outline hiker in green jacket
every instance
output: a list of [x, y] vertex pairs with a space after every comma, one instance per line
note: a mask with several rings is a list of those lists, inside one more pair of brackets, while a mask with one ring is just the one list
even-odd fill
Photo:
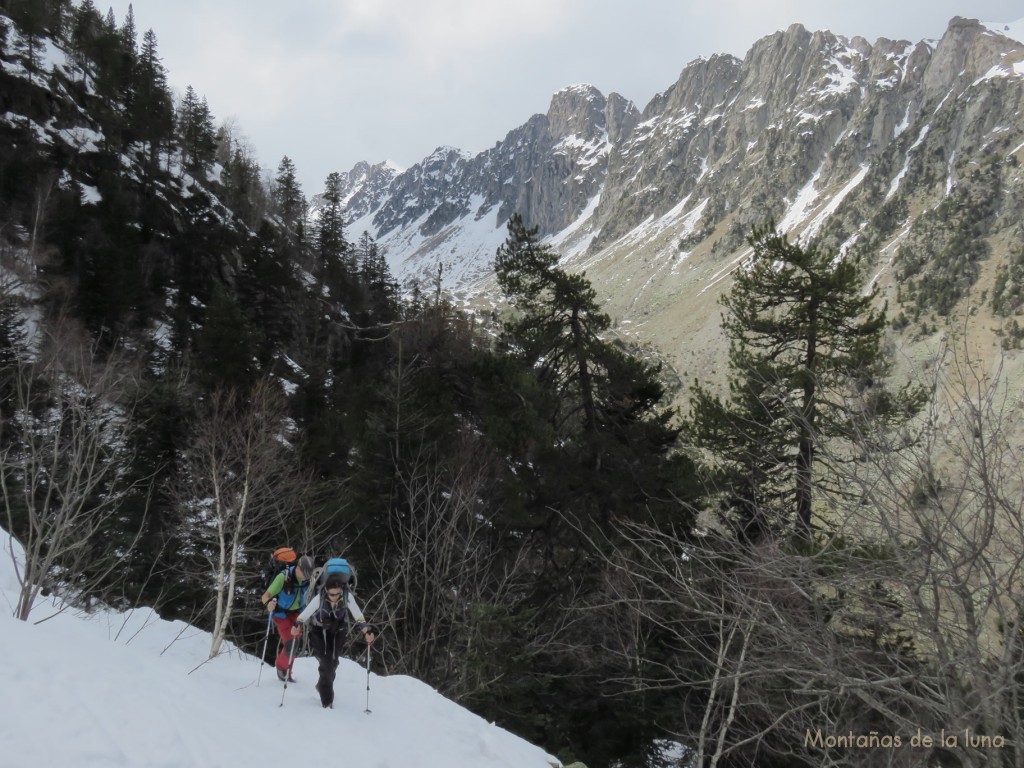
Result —
[[261, 600], [271, 614], [281, 640], [281, 644], [275, 662], [278, 679], [282, 681], [295, 682], [291, 675], [291, 665], [296, 654], [298, 638], [292, 631], [299, 614], [307, 605], [310, 578], [315, 567], [312, 558], [307, 555], [299, 558], [297, 563], [286, 567], [276, 576], [263, 594]]

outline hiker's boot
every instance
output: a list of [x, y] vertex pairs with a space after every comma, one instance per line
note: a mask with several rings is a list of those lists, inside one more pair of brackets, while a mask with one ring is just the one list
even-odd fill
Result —
[[333, 708], [333, 691], [322, 688], [319, 682], [314, 686], [320, 696], [323, 709], [324, 708]]

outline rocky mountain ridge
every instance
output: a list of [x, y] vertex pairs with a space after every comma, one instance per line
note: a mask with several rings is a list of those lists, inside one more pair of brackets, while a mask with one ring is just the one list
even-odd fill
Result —
[[[446, 147], [402, 173], [366, 177], [379, 204], [350, 209], [350, 233], [368, 231], [378, 239], [397, 275], [406, 282], [435, 277], [441, 263], [446, 286], [476, 296], [489, 289], [490, 264], [510, 213], [518, 211], [545, 236], [570, 268], [585, 269], [623, 330], [653, 343], [678, 364], [680, 345], [717, 324], [716, 300], [730, 270], [742, 259], [749, 229], [770, 219], [794, 236], [820, 238], [827, 246], [873, 259], [895, 310], [912, 319], [920, 336], [974, 290], [983, 273], [1006, 267], [1008, 255], [1021, 240], [1022, 178], [1018, 165], [1024, 151], [1024, 25], [988, 25], [956, 17], [938, 42], [850, 39], [796, 24], [756, 42], [743, 60], [723, 54], [689, 62], [676, 81], [641, 110], [617, 94], [605, 96], [591, 86], [571, 86], [556, 93], [546, 114], [535, 116], [475, 157]], [[950, 255], [964, 236], [983, 242], [977, 253]], [[947, 277], [960, 288], [942, 300], [929, 294]], [[946, 205], [941, 221], [925, 214]]]

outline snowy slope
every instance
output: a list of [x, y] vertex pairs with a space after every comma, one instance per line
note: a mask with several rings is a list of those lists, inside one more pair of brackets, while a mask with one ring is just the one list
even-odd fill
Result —
[[1020, 42], [1024, 42], [1024, 17], [1016, 21], [1007, 23], [997, 22], [981, 22], [983, 26], [995, 33]]
[[[322, 710], [313, 687], [316, 680], [316, 659], [300, 657], [281, 709], [282, 687], [268, 666], [257, 688], [258, 661], [234, 649], [206, 663], [210, 635], [180, 622], [166, 622], [149, 610], [86, 617], [67, 611], [35, 625], [11, 618], [17, 589], [5, 532], [0, 531], [0, 656], [7, 661], [0, 705], [0, 766], [215, 768], [301, 764], [399, 768], [442, 766], [446, 768], [550, 768], [560, 763], [542, 750], [473, 715], [412, 677], [370, 675], [369, 714], [364, 712], [367, 702], [366, 669], [346, 660], [339, 671], [335, 710]], [[54, 614], [51, 603], [33, 609], [34, 622]]]

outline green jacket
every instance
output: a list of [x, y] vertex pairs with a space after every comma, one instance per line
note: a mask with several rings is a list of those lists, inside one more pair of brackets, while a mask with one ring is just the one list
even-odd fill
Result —
[[[294, 565], [278, 574], [265, 591], [278, 600], [273, 616], [282, 618], [288, 614], [297, 613], [306, 607], [309, 580], [299, 581], [294, 577]], [[285, 590], [290, 580], [290, 590]]]

